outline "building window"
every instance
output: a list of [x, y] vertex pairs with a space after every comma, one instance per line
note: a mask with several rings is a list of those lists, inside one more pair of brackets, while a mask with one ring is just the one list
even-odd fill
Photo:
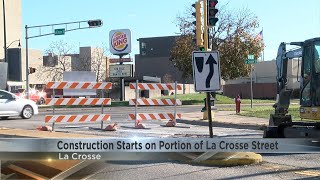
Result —
[[146, 43], [145, 42], [141, 42], [141, 49], [146, 49]]
[[146, 54], [146, 51], [142, 51], [141, 54], [143, 56], [147, 55]]

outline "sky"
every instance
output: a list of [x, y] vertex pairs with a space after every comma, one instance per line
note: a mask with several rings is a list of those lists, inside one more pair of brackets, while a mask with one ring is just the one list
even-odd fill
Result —
[[[23, 30], [25, 25], [32, 26], [38, 25], [70, 22], [94, 19], [103, 19], [103, 26], [99, 28], [87, 29], [68, 32], [62, 36], [48, 36], [37, 38], [29, 39], [29, 48], [44, 50], [48, 49], [51, 42], [63, 40], [74, 47], [74, 52], [78, 52], [78, 47], [88, 46], [99, 47], [104, 46], [108, 48], [109, 35], [109, 31], [116, 29], [130, 29], [132, 32], [132, 50], [131, 57], [139, 53], [139, 49], [138, 38], [165, 36], [177, 35], [179, 30], [175, 23], [176, 15], [186, 13], [188, 8], [196, 1], [194, 0], [124, 0], [120, 1], [112, 0], [22, 0], [22, 14]], [[228, 9], [236, 11], [246, 8], [254, 15], [258, 17], [260, 27], [256, 29], [257, 35], [263, 28], [263, 37], [265, 45], [265, 60], [271, 60], [275, 58], [279, 44], [283, 42], [303, 41], [315, 37], [320, 37], [320, 0], [315, 0], [219, 0], [218, 7], [222, 5], [227, 4]], [[40, 31], [37, 28], [30, 31], [30, 36], [35, 35]], [[41, 29], [42, 33], [49, 29]]]

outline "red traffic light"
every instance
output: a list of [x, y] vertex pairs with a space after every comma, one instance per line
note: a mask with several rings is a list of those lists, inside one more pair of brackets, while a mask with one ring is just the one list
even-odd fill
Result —
[[209, 8], [213, 8], [218, 4], [218, 0], [209, 0], [208, 4]]
[[215, 26], [218, 20], [218, 18], [216, 18], [216, 14], [218, 13], [218, 9], [216, 9], [216, 5], [218, 4], [218, 0], [208, 0], [207, 3], [207, 7], [208, 23], [207, 21], [208, 26], [212, 27]]

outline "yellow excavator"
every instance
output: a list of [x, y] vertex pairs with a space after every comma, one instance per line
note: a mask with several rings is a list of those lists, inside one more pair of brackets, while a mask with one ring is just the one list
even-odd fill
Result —
[[[319, 58], [320, 50], [320, 38], [314, 38], [301, 42], [281, 43], [278, 49], [278, 52], [276, 60], [277, 70], [277, 99], [274, 105], [275, 110], [273, 114], [270, 114], [269, 126], [264, 130], [264, 138], [320, 138], [320, 56]], [[292, 121], [292, 117], [288, 112], [292, 90], [287, 88], [287, 70], [288, 60], [294, 58], [302, 58], [301, 65], [300, 92], [300, 113], [301, 121]], [[298, 46], [298, 49], [287, 51], [286, 48], [287, 45], [291, 45]]]

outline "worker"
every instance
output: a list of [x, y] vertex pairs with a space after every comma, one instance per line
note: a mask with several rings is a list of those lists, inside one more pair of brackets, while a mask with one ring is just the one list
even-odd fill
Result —
[[240, 106], [241, 102], [240, 95], [238, 94], [235, 99], [236, 109], [236, 114], [239, 114], [240, 112]]

